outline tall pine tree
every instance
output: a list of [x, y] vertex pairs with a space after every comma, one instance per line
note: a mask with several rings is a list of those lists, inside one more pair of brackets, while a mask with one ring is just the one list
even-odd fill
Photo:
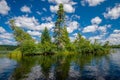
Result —
[[54, 34], [55, 42], [56, 46], [57, 44], [57, 49], [62, 49], [64, 46], [62, 42], [62, 28], [64, 25], [64, 17], [65, 17], [64, 13], [63, 4], [60, 4], [59, 6], [59, 10], [57, 12], [57, 20], [55, 24]]

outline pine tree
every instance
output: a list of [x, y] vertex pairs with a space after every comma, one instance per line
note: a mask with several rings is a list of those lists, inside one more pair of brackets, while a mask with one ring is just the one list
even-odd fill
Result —
[[41, 39], [41, 44], [44, 44], [46, 42], [51, 43], [51, 37], [50, 37], [48, 29], [45, 27], [44, 31], [42, 32]]
[[[41, 43], [39, 43], [40, 48], [43, 53], [49, 53], [53, 50], [52, 49], [51, 37], [50, 37], [48, 29], [45, 27], [44, 31], [42, 32], [41, 39]], [[41, 46], [40, 47], [40, 45], [41, 45]]]
[[62, 30], [62, 42], [66, 48], [70, 45], [69, 32], [68, 34], [67, 29], [65, 25]]
[[59, 6], [59, 10], [57, 12], [57, 20], [55, 24], [54, 34], [55, 42], [56, 46], [57, 44], [57, 49], [60, 49], [64, 47], [62, 41], [61, 37], [62, 39], [62, 28], [64, 25], [64, 13], [63, 4], [60, 4]]

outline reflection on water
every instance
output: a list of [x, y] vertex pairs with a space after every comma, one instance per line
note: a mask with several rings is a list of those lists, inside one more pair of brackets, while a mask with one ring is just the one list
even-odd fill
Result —
[[[120, 49], [115, 49], [116, 52], [114, 53], [111, 52], [111, 54], [98, 56], [88, 55], [72, 55], [66, 56], [62, 55], [56, 56], [41, 56], [29, 57], [25, 57], [20, 60], [15, 59], [13, 60], [6, 58], [0, 58], [0, 76], [0, 80], [6, 80], [8, 77], [4, 78], [4, 76], [1, 76], [2, 73], [4, 73], [4, 75], [8, 75], [3, 72], [9, 73], [9, 75], [9, 80], [45, 80], [120, 80]], [[11, 72], [6, 72], [5, 70], [7, 69], [11, 71]], [[15, 70], [14, 67], [15, 69], [16, 64], [19, 64], [18, 65]], [[14, 70], [14, 72], [12, 74], [13, 68]], [[9, 66], [10, 67], [5, 67], [5, 66]], [[16, 60], [18, 62], [16, 63]]]
[[0, 80], [5, 80], [11, 75], [13, 71], [16, 66], [17, 62], [16, 64], [16, 61], [11, 60], [7, 58], [0, 58]]

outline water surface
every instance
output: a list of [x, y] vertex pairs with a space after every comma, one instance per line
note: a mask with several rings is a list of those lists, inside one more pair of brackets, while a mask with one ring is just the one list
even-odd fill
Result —
[[3, 56], [4, 57], [0, 57], [0, 80], [22, 80], [20, 79], [25, 80], [120, 80], [120, 49], [115, 49], [115, 52], [111, 52], [110, 54], [104, 55], [83, 55], [75, 55], [65, 56], [61, 55], [57, 56], [43, 56], [25, 57], [20, 59], [18, 58], [11, 59], [7, 57]]

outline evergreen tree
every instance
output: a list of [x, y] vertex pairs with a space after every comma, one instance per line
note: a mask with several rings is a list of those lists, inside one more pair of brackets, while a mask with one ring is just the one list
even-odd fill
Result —
[[50, 37], [48, 29], [45, 27], [44, 31], [42, 32], [41, 39], [41, 44], [44, 44], [46, 42], [51, 43], [51, 37]]
[[62, 41], [62, 42], [66, 50], [67, 49], [68, 50], [69, 49], [70, 51], [69, 47], [70, 49], [71, 45], [69, 37], [69, 32], [68, 34], [67, 29], [65, 25], [62, 30], [62, 39], [61, 37]]
[[63, 4], [60, 4], [59, 6], [59, 10], [57, 12], [57, 20], [55, 24], [54, 34], [55, 42], [56, 46], [57, 44], [57, 49], [60, 49], [64, 47], [62, 41], [61, 37], [62, 39], [62, 28], [64, 25], [64, 13]]
[[80, 33], [79, 34], [78, 32], [77, 37], [74, 43], [76, 48], [76, 51], [79, 52], [86, 53], [84, 52], [89, 52], [90, 49], [91, 51], [91, 46], [90, 41], [89, 41], [82, 37]]
[[44, 31], [42, 32], [41, 39], [41, 43], [39, 43], [39, 46], [42, 52], [45, 53], [49, 53], [53, 50], [52, 49], [51, 37], [50, 37], [48, 29], [45, 27]]

